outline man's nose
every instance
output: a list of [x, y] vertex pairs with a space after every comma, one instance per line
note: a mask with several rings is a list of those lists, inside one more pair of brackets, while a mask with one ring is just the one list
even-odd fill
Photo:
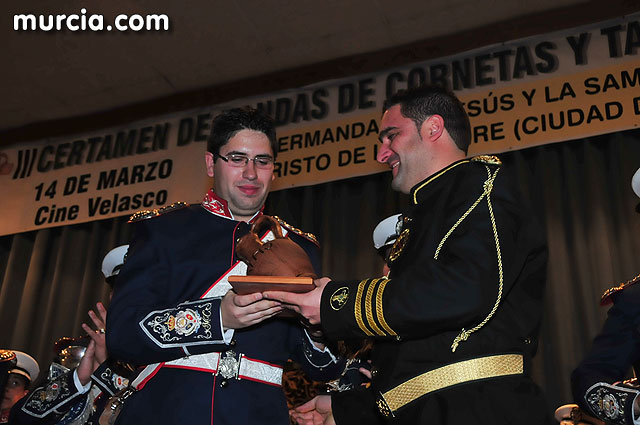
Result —
[[256, 170], [255, 161], [251, 160], [250, 159], [244, 167], [243, 172], [243, 177], [251, 180], [256, 178], [257, 176]]
[[386, 163], [386, 162], [391, 155], [391, 151], [389, 148], [388, 144], [383, 142], [380, 146], [377, 154], [376, 159], [379, 163]]

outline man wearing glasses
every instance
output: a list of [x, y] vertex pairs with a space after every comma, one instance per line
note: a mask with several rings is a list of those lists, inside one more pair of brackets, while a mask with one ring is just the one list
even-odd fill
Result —
[[[108, 318], [107, 346], [112, 356], [141, 365], [147, 365], [121, 398], [123, 404], [117, 420], [118, 424], [160, 423], [165, 424], [206, 423], [223, 424], [289, 424], [288, 413], [281, 385], [282, 367], [289, 358], [301, 364], [313, 379], [329, 378], [340, 373], [340, 366], [323, 345], [313, 342], [296, 323], [275, 316], [283, 310], [279, 302], [264, 299], [260, 293], [241, 296], [230, 290], [228, 276], [246, 274], [246, 265], [236, 259], [234, 242], [249, 231], [250, 223], [260, 215], [272, 181], [277, 142], [272, 121], [255, 110], [231, 109], [214, 118], [205, 158], [207, 174], [214, 179], [213, 189], [208, 191], [201, 204], [172, 206], [163, 211], [142, 213], [132, 217], [135, 228], [127, 259], [117, 279]], [[319, 265], [317, 244], [290, 227], [287, 235], [305, 250], [317, 271]]]

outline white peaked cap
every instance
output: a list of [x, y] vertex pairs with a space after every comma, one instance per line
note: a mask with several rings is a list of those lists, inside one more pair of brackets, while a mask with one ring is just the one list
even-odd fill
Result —
[[374, 247], [377, 249], [387, 245], [393, 244], [397, 238], [396, 227], [399, 218], [402, 214], [395, 214], [381, 221], [375, 228], [373, 232], [373, 237]]
[[117, 275], [121, 267], [124, 263], [127, 252], [130, 245], [122, 245], [113, 249], [104, 257], [101, 270], [105, 277], [106, 278], [112, 277]]
[[633, 190], [636, 195], [636, 196], [640, 197], [640, 169], [638, 169], [635, 173], [632, 178], [631, 185]]
[[28, 378], [31, 383], [36, 380], [40, 371], [39, 366], [36, 360], [31, 356], [21, 351], [11, 350], [16, 354], [16, 358], [17, 362], [15, 367], [8, 372], [22, 375]]

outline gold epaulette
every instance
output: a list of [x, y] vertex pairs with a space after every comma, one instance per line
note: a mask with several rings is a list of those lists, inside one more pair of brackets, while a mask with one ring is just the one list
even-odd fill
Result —
[[632, 279], [609, 289], [604, 292], [601, 298], [600, 305], [603, 306], [609, 304], [613, 302], [612, 298], [613, 294], [614, 294], [640, 281], [640, 274]]
[[168, 212], [183, 208], [189, 205], [184, 202], [179, 201], [166, 206], [162, 207], [158, 209], [149, 210], [145, 210], [139, 211], [130, 216], [128, 223], [131, 223], [155, 217], [159, 216]]
[[492, 155], [480, 155], [471, 158], [472, 163], [473, 162], [479, 162], [490, 165], [500, 166], [502, 165], [502, 161], [496, 156]]
[[303, 232], [303, 231], [289, 224], [277, 216], [272, 216], [281, 226], [294, 233], [307, 239], [319, 247], [319, 243], [316, 236], [310, 233]]

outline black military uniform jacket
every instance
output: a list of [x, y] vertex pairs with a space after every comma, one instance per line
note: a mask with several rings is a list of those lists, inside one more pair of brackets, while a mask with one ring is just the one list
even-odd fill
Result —
[[[126, 261], [117, 278], [107, 321], [107, 346], [110, 354], [138, 365], [150, 365], [132, 383], [138, 390], [127, 399], [117, 420], [116, 424], [289, 424], [288, 412], [282, 388], [273, 372], [281, 369], [288, 359], [298, 362], [313, 379], [331, 378], [338, 375], [343, 365], [334, 363], [329, 355], [314, 350], [297, 320], [273, 318], [250, 327], [235, 330], [231, 339], [222, 330], [220, 306], [222, 298], [230, 288], [226, 280], [229, 271], [242, 265], [235, 256], [235, 241], [249, 231], [249, 224], [232, 219], [225, 202], [210, 191], [202, 205], [193, 205], [168, 212], [157, 217], [134, 223], [135, 228]], [[308, 253], [314, 266], [318, 266], [318, 248], [309, 240], [290, 230], [289, 236]], [[240, 360], [240, 369], [233, 371], [226, 359]], [[234, 377], [225, 377], [224, 373], [232, 371]]]
[[[401, 232], [391, 252], [391, 270], [389, 278], [367, 279], [357, 282], [330, 282], [322, 292], [321, 319], [325, 334], [332, 339], [369, 336], [376, 338], [372, 355], [373, 369], [372, 390], [338, 394], [332, 397], [333, 414], [338, 425], [372, 422], [376, 410], [386, 413], [394, 423], [415, 424], [539, 424], [547, 421], [546, 405], [540, 391], [527, 375], [529, 361], [535, 350], [542, 308], [547, 256], [544, 235], [510, 183], [510, 178], [501, 168], [501, 161], [495, 157], [477, 157], [456, 162], [415, 186], [411, 192], [412, 208], [404, 214]], [[418, 397], [395, 409], [379, 397], [412, 378], [452, 363], [497, 354], [519, 354], [524, 356], [524, 373], [449, 386]], [[411, 391], [402, 389], [399, 397], [411, 395]], [[397, 403], [398, 393], [392, 397]]]
[[609, 290], [603, 296], [603, 303], [613, 302], [613, 306], [609, 309], [606, 320], [601, 331], [594, 340], [591, 350], [573, 373], [571, 378], [574, 397], [581, 407], [591, 414], [608, 423], [621, 424], [634, 424], [632, 413], [633, 402], [640, 394], [640, 387], [637, 380], [623, 381], [628, 375], [632, 366], [640, 366], [640, 275], [632, 280]]

